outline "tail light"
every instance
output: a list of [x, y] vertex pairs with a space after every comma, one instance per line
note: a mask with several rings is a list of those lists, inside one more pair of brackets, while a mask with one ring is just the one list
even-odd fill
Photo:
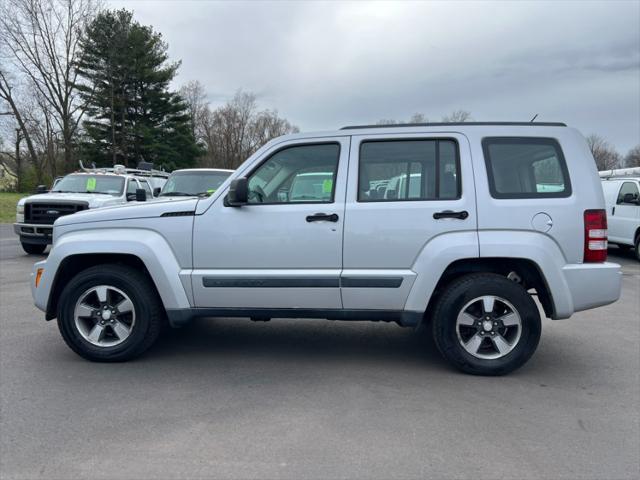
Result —
[[590, 263], [605, 262], [607, 258], [607, 249], [608, 245], [607, 232], [607, 222], [605, 210], [601, 209], [595, 210], [586, 210], [584, 213], [584, 263]]

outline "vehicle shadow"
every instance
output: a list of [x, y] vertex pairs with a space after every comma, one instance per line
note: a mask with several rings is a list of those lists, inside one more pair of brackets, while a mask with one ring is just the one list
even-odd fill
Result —
[[608, 250], [609, 259], [614, 261], [618, 260], [623, 259], [635, 262], [637, 261], [635, 257], [634, 251], [632, 247], [626, 248], [621, 248], [617, 246], [611, 246]]
[[324, 320], [296, 319], [275, 319], [269, 322], [255, 322], [242, 318], [199, 319], [182, 329], [170, 329], [144, 357], [149, 360], [161, 360], [186, 356], [195, 361], [204, 359], [229, 360], [238, 357], [245, 359], [264, 358], [294, 362], [323, 359], [327, 361], [344, 361], [350, 359], [359, 359], [363, 361], [379, 361], [382, 366], [396, 361], [402, 363], [429, 364], [439, 368], [451, 370], [441, 357], [429, 334], [423, 329], [402, 328], [394, 324], [366, 322], [335, 322]]

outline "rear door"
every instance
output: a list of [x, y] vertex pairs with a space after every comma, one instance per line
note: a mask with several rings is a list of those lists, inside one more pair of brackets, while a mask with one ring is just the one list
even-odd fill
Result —
[[373, 134], [352, 136], [346, 204], [343, 262], [344, 266], [341, 281], [344, 309], [369, 309], [402, 310], [416, 276], [411, 268], [424, 247], [434, 238], [445, 233], [467, 231], [476, 232], [476, 205], [469, 145], [465, 136], [454, 133], [411, 134]]

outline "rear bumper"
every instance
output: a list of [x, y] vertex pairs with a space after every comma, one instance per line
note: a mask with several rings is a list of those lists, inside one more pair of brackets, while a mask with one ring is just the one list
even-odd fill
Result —
[[13, 225], [15, 233], [20, 236], [20, 242], [32, 244], [44, 244], [48, 245], [52, 244], [53, 225], [41, 224], [15, 223]]
[[[576, 312], [610, 304], [618, 300], [621, 294], [622, 274], [620, 265], [614, 263], [604, 262], [606, 263], [582, 264], [570, 264], [563, 267], [562, 272], [573, 303], [573, 311]], [[566, 318], [564, 315], [558, 318]]]

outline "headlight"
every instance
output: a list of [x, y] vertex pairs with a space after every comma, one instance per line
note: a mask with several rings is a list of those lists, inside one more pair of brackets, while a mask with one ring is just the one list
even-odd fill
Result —
[[17, 205], [17, 214], [24, 214], [24, 204], [20, 205]]

